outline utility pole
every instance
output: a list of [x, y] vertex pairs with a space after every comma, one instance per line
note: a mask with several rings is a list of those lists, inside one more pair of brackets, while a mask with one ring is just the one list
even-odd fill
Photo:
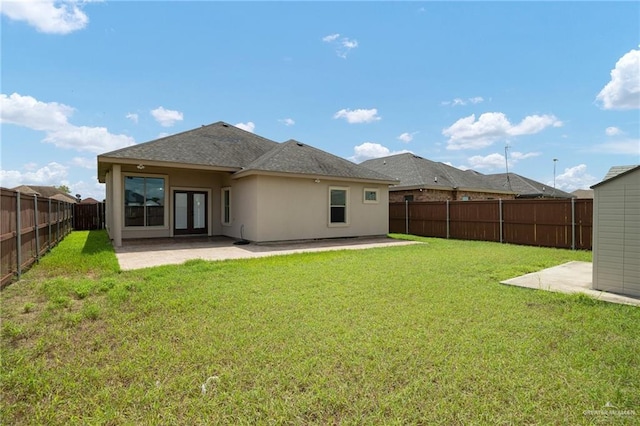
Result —
[[512, 191], [512, 189], [510, 181], [508, 166], [508, 149], [509, 147], [507, 143], [505, 146], [505, 156], [506, 176], [506, 183], [509, 190], [510, 191]]
[[553, 191], [552, 196], [555, 197], [556, 185], [556, 165], [558, 160], [559, 159], [555, 158], [553, 160], [554, 167], [553, 172]]

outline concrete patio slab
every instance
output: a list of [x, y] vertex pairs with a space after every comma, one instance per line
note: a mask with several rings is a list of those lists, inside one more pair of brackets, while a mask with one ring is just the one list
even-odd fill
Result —
[[172, 264], [180, 264], [192, 259], [215, 260], [221, 260], [251, 258], [306, 252], [313, 252], [333, 250], [348, 250], [416, 244], [422, 244], [418, 242], [398, 240], [386, 237], [369, 237], [347, 238], [279, 243], [267, 243], [239, 245], [234, 244], [235, 240], [225, 237], [197, 237], [189, 238], [145, 239], [124, 241], [123, 246], [115, 248], [117, 258], [122, 270], [130, 270]]
[[574, 293], [578, 292], [586, 294], [596, 299], [614, 303], [633, 305], [640, 306], [640, 298], [611, 293], [592, 289], [592, 262], [585, 262], [573, 261], [564, 264], [500, 282], [503, 284], [535, 289], [566, 293]]

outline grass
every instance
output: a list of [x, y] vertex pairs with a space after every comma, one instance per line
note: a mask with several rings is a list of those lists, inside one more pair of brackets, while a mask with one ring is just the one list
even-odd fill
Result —
[[122, 272], [103, 232], [74, 232], [19, 281], [2, 291], [1, 408], [3, 424], [588, 424], [601, 423], [632, 424], [640, 420], [640, 309], [581, 297], [503, 286], [498, 281], [572, 260], [590, 260], [591, 253], [480, 242], [414, 238], [426, 244], [352, 251], [325, 252], [218, 262], [190, 261], [183, 265]]

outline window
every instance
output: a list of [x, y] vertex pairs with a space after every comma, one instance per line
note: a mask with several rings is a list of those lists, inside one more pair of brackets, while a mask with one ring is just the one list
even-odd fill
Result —
[[348, 188], [330, 187], [330, 224], [335, 225], [344, 224], [348, 224], [348, 207], [347, 203], [348, 199]]
[[164, 212], [165, 198], [165, 179], [156, 177], [126, 176], [124, 188], [125, 222], [125, 227], [149, 227], [164, 226], [165, 210]]
[[222, 223], [226, 225], [231, 224], [231, 188], [222, 188]]
[[364, 193], [363, 202], [366, 203], [378, 203], [378, 189], [366, 188], [364, 189]]

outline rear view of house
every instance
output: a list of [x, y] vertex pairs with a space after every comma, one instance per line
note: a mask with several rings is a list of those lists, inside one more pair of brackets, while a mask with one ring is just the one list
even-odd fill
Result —
[[106, 225], [115, 246], [120, 246], [123, 239], [169, 237], [184, 235], [222, 235], [257, 242], [382, 235], [388, 234], [388, 188], [394, 179], [297, 141], [278, 143], [221, 122], [100, 155], [98, 159], [98, 180], [106, 184]]
[[593, 248], [593, 288], [599, 290], [625, 294], [636, 296], [640, 295], [640, 166], [613, 166], [603, 181], [593, 186], [594, 193]]

